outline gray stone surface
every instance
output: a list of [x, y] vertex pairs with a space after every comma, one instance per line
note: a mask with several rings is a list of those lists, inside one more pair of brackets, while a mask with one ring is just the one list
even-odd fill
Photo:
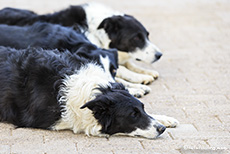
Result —
[[[151, 66], [141, 65], [157, 70], [160, 74], [160, 78], [150, 85], [152, 92], [140, 100], [145, 103], [147, 111], [152, 114], [161, 114], [174, 117], [180, 121], [181, 125], [177, 128], [169, 129], [159, 138], [155, 140], [151, 140], [140, 138], [113, 136], [108, 140], [104, 138], [94, 137], [89, 137], [82, 134], [76, 135], [69, 131], [64, 131], [56, 132], [34, 129], [15, 129], [12, 125], [0, 123], [0, 154], [6, 154], [10, 153], [15, 154], [21, 153], [26, 154], [36, 153], [40, 154], [77, 153], [82, 154], [86, 153], [103, 154], [149, 153], [162, 154], [168, 153], [172, 154], [205, 153], [230, 153], [230, 79], [230, 1], [226, 0], [166, 0], [162, 1], [150, 0], [128, 0], [124, 1], [118, 0], [114, 1], [110, 0], [97, 0], [116, 9], [133, 15], [143, 23], [150, 32], [150, 40], [162, 49], [164, 54], [161, 60]], [[45, 13], [50, 12], [64, 8], [71, 4], [82, 4], [90, 0], [80, 0], [76, 1], [70, 0], [63, 1], [59, 0], [41, 0], [37, 1], [25, 0], [0, 0], [0, 9], [6, 7], [14, 7], [30, 9], [40, 13]]]

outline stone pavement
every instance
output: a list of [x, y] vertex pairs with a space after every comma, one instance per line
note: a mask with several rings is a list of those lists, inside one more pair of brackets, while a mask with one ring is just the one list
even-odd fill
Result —
[[[164, 54], [160, 61], [149, 67], [159, 71], [160, 75], [159, 79], [150, 85], [152, 92], [141, 99], [145, 104], [146, 110], [150, 113], [167, 115], [177, 118], [181, 123], [178, 128], [168, 129], [159, 139], [152, 140], [137, 138], [112, 136], [109, 140], [97, 137], [88, 137], [82, 134], [76, 135], [69, 131], [63, 131], [57, 132], [32, 129], [15, 129], [12, 125], [0, 123], [0, 153], [23, 153], [54, 154], [89, 153], [99, 154], [108, 153], [114, 154], [137, 153], [162, 154], [219, 153], [230, 153], [230, 48], [230, 1], [226, 0], [164, 0], [160, 1], [152, 0], [115, 0], [99, 0], [104, 3], [116, 9], [133, 15], [141, 21], [150, 32], [150, 38], [155, 44], [161, 48]], [[49, 12], [63, 8], [71, 4], [81, 4], [89, 1], [77, 0], [79, 1], [69, 0], [41, 0], [37, 1], [25, 0], [0, 0], [0, 9], [7, 6], [31, 9], [41, 13]]]

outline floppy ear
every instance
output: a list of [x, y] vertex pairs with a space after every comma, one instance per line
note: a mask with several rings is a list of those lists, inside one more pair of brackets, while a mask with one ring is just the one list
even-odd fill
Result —
[[106, 97], [102, 95], [100, 96], [99, 96], [95, 99], [91, 101], [90, 101], [83, 105], [80, 109], [84, 109], [86, 107], [94, 112], [103, 111], [104, 111], [108, 110], [110, 105], [110, 101], [108, 101]]
[[[89, 109], [93, 111], [93, 114], [94, 116], [102, 126], [103, 127], [102, 130], [106, 132], [106, 131], [111, 124], [112, 122], [112, 114], [110, 112], [110, 108], [113, 107], [109, 105], [113, 105], [109, 102], [111, 101], [105, 100], [107, 101], [101, 100], [104, 98], [100, 98], [100, 95], [99, 98], [97, 98], [89, 102], [88, 102], [81, 107], [80, 109], [83, 109], [87, 107]], [[101, 97], [103, 97], [102, 95]]]
[[104, 28], [106, 32], [116, 32], [119, 28], [120, 30], [120, 17], [118, 16], [113, 16], [115, 17], [110, 17], [103, 20], [100, 24], [97, 29], [99, 29]]
[[100, 24], [97, 29], [100, 29], [104, 28], [104, 29], [108, 27], [109, 22], [109, 18], [107, 18], [103, 20]]

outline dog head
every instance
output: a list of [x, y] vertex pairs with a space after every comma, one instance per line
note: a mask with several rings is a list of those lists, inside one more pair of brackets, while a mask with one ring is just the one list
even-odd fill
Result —
[[116, 49], [104, 49], [98, 48], [95, 46], [89, 45], [91, 46], [83, 46], [78, 49], [76, 53], [79, 56], [81, 56], [87, 59], [95, 61], [99, 64], [102, 65], [103, 69], [114, 78], [115, 78], [118, 67], [118, 54]]
[[102, 92], [97, 95], [95, 99], [87, 103], [80, 108], [82, 109], [86, 107], [92, 111], [94, 117], [98, 122], [102, 128], [100, 133], [110, 135], [116, 134], [132, 136], [138, 136], [152, 139], [157, 137], [165, 131], [165, 127], [159, 123], [145, 112], [143, 103], [142, 103], [134, 97], [130, 95], [128, 91], [124, 87], [124, 86], [118, 83], [111, 83], [111, 87], [101, 87], [97, 89]]
[[149, 35], [148, 31], [145, 28], [140, 22], [133, 17], [128, 15], [123, 15], [125, 16], [114, 16], [107, 18], [102, 21], [98, 27], [98, 29], [102, 29], [103, 28], [108, 35], [111, 41], [109, 45], [110, 48], [116, 48], [121, 51], [128, 52], [131, 57], [136, 60], [141, 61], [148, 63], [152, 63], [158, 60], [159, 60], [162, 55], [161, 51], [154, 44], [150, 42], [148, 37]]

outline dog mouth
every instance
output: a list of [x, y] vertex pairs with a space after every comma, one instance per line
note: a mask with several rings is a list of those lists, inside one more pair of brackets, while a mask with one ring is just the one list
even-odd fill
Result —
[[150, 63], [154, 63], [160, 59], [155, 59]]

